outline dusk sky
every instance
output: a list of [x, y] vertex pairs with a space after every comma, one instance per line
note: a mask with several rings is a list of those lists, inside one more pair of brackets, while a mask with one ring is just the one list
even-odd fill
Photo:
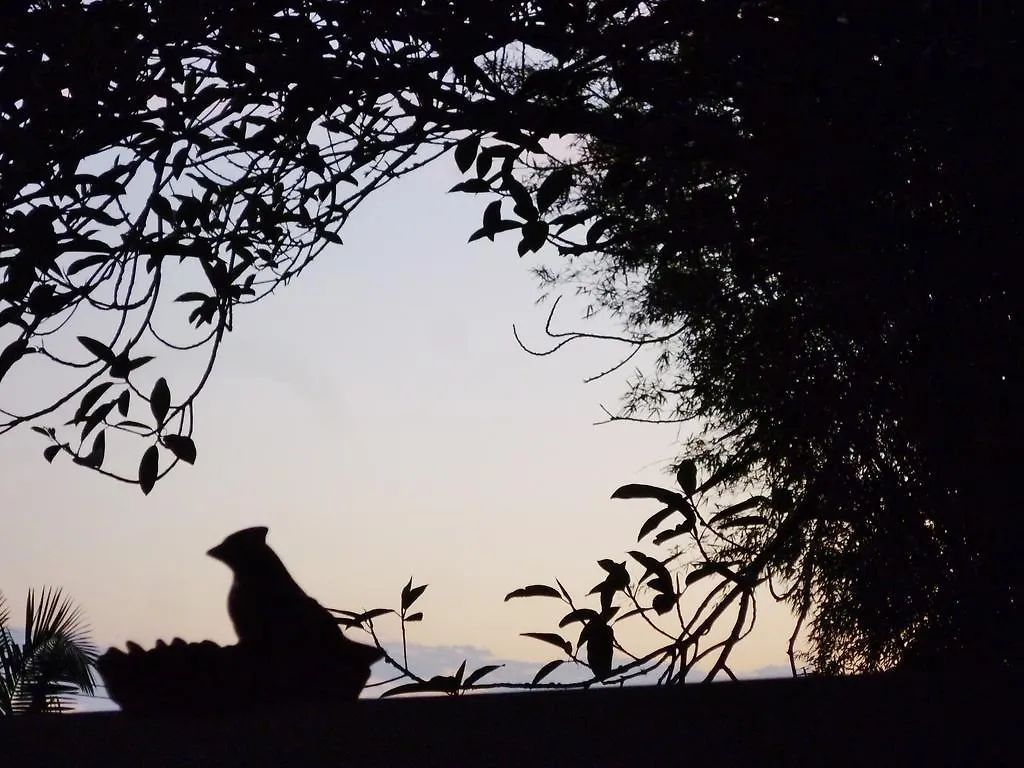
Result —
[[[582, 380], [615, 362], [620, 348], [584, 342], [545, 359], [527, 356], [512, 337], [513, 322], [527, 343], [544, 348], [546, 308], [535, 304], [540, 292], [512, 238], [466, 244], [485, 206], [482, 198], [444, 193], [460, 179], [452, 161], [444, 159], [372, 196], [341, 234], [344, 240], [277, 295], [239, 312], [196, 413], [197, 466], [180, 466], [145, 498], [138, 488], [103, 478], [59, 457], [51, 467], [41, 458], [45, 440], [25, 427], [0, 439], [4, 480], [0, 488], [0, 586], [18, 618], [28, 587], [61, 586], [86, 612], [101, 647], [136, 641], [148, 648], [157, 638], [235, 642], [225, 604], [231, 573], [203, 553], [235, 529], [268, 525], [268, 540], [304, 589], [326, 606], [355, 610], [395, 606], [408, 577], [430, 586], [418, 605], [427, 614], [411, 638], [428, 647], [469, 646], [499, 658], [541, 663], [553, 658], [547, 647], [518, 633], [555, 630], [560, 613], [554, 600], [501, 601], [515, 587], [559, 578], [575, 594], [583, 595], [602, 578], [597, 558], [623, 559], [645, 517], [658, 509], [642, 501], [611, 501], [608, 496], [621, 483], [670, 483], [664, 470], [681, 435], [677, 428], [621, 424], [595, 426], [604, 404], [614, 411], [625, 383], [622, 375], [586, 385]], [[734, 653], [734, 670], [744, 673], [783, 663], [791, 622], [787, 610], [760, 600], [760, 630]], [[560, 328], [578, 327], [582, 307], [563, 300]], [[382, 636], [394, 640], [399, 628], [383, 620]], [[163, 371], [175, 391], [175, 370]]]

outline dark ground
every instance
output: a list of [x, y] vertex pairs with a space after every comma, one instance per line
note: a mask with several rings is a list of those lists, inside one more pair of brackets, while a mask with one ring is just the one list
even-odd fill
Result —
[[893, 677], [748, 681], [677, 689], [639, 688], [595, 691], [507, 694], [466, 697], [368, 700], [322, 709], [299, 708], [273, 713], [210, 717], [133, 717], [116, 712], [0, 720], [0, 762], [7, 765], [100, 767], [231, 766], [568, 766], [628, 765], [731, 766], [932, 766], [1021, 765], [1021, 685], [1003, 680], [966, 680], [962, 672], [954, 679], [925, 682]]

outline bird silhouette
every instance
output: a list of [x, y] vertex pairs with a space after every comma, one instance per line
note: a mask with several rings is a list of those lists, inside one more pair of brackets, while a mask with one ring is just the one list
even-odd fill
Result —
[[237, 531], [206, 553], [230, 567], [234, 577], [228, 598], [228, 612], [239, 639], [239, 647], [258, 652], [269, 662], [275, 659], [287, 664], [293, 675], [300, 671], [296, 665], [303, 667], [328, 687], [332, 681], [347, 689], [354, 687], [357, 695], [368, 679], [370, 665], [384, 656], [378, 648], [353, 641], [345, 637], [333, 616], [297, 584], [273, 549], [266, 543], [267, 527], [259, 526]]

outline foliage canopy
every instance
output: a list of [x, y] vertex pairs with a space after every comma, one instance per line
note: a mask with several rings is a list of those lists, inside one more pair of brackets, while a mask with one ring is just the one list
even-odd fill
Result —
[[[1008, 253], [1020, 240], [1012, 191], [1023, 161], [1010, 148], [1022, 129], [1020, 11], [1009, 4], [667, 0], [657, 1], [281, 0], [197, 2], [67, 1], [12, 4], [0, 34], [0, 387], [39, 358], [74, 375], [60, 395], [23, 410], [5, 406], [2, 432], [29, 423], [47, 439], [46, 460], [60, 456], [149, 489], [178, 461], [194, 462], [193, 406], [239, 305], [257, 301], [296, 275], [332, 242], [354, 208], [374, 190], [451, 151], [467, 179], [455, 189], [489, 198], [473, 238], [512, 237], [521, 256], [551, 245], [564, 258], [562, 271], [538, 273], [554, 285], [576, 285], [623, 322], [627, 344], [658, 347], [658, 364], [635, 379], [617, 418], [693, 420], [704, 430], [683, 451], [708, 473], [694, 493], [737, 494], [752, 518], [700, 554], [706, 563], [745, 562], [752, 580], [777, 582], [801, 619], [811, 618], [812, 664], [822, 671], [874, 670], [904, 661], [1016, 663], [1012, 630], [1020, 613], [1018, 441], [1024, 422], [1018, 393], [1023, 372], [1020, 288]], [[183, 388], [160, 375], [162, 361], [179, 349], [205, 349], [209, 363], [200, 379]], [[144, 445], [138, 466], [120, 470], [106, 462], [107, 435]], [[74, 331], [90, 315], [108, 321], [103, 339]], [[559, 136], [574, 140], [569, 151], [547, 142]]]

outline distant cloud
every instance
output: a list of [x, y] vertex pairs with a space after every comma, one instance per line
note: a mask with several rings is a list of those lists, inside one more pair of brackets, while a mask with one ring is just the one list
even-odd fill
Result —
[[737, 673], [738, 679], [757, 679], [786, 678], [792, 676], [792, 671], [789, 665], [770, 665], [749, 672]]
[[[500, 665], [500, 669], [496, 670], [482, 679], [481, 683], [508, 683], [515, 684], [530, 683], [544, 663], [498, 658], [487, 649], [469, 645], [432, 646], [409, 643], [408, 648], [409, 669], [421, 677], [428, 679], [436, 675], [452, 675], [465, 660], [467, 675], [480, 667], [490, 665]], [[589, 678], [588, 669], [572, 663], [562, 665], [546, 678], [546, 682], [570, 683], [583, 681]], [[374, 667], [370, 683], [388, 679], [394, 676], [395, 670], [382, 661]], [[402, 657], [401, 645], [396, 643], [384, 643], [389, 654], [400, 661]], [[370, 688], [363, 695], [374, 697], [387, 688]]]
[[[531, 682], [544, 663], [505, 659], [497, 657], [487, 649], [469, 645], [433, 646], [408, 644], [409, 668], [421, 677], [428, 679], [436, 675], [452, 675], [465, 660], [467, 675], [474, 670], [487, 665], [501, 665], [501, 668], [486, 676], [481, 682], [521, 684]], [[544, 679], [546, 683], [577, 683], [590, 679], [589, 670], [579, 664], [565, 663]], [[789, 667], [784, 665], [772, 665], [735, 674], [742, 680], [789, 677], [791, 673]], [[394, 677], [395, 670], [382, 661], [376, 665], [371, 676], [371, 684]], [[627, 685], [651, 685], [657, 683], [658, 671], [630, 680]], [[401, 660], [401, 645], [396, 643], [384, 643], [389, 654]], [[391, 686], [368, 688], [363, 694], [367, 697], [375, 697]], [[702, 679], [699, 670], [691, 677], [695, 681]]]

